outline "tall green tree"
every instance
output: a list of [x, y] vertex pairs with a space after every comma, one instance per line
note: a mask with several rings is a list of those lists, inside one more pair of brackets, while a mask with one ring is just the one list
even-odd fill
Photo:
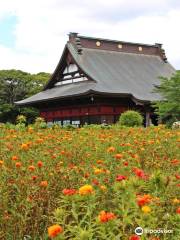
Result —
[[155, 92], [161, 93], [162, 99], [161, 101], [156, 101], [153, 105], [155, 108], [158, 115], [160, 119], [163, 123], [171, 124], [175, 121], [180, 121], [180, 71], [178, 71], [170, 78], [161, 78], [161, 84], [155, 88]]
[[46, 83], [50, 77], [50, 75], [51, 74], [42, 72], [37, 74], [31, 74], [20, 70], [16, 70], [12, 69], [13, 70], [0, 70], [0, 122], [14, 122], [17, 115], [19, 114], [23, 114], [27, 116], [27, 118], [32, 120], [34, 117], [38, 115], [38, 111], [36, 109], [32, 108], [20, 108], [15, 105], [14, 102], [21, 100], [34, 94], [42, 90], [43, 87]]

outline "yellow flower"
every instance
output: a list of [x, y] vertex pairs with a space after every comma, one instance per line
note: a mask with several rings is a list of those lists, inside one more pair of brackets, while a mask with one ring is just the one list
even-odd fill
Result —
[[151, 208], [148, 206], [144, 206], [141, 208], [144, 213], [146, 213], [146, 214], [151, 212]]
[[90, 185], [86, 185], [82, 186], [79, 190], [79, 194], [82, 195], [86, 195], [94, 193], [93, 192], [93, 187]]
[[106, 186], [102, 185], [101, 184], [100, 189], [103, 191], [107, 191], [107, 190]]
[[98, 168], [95, 168], [94, 171], [95, 174], [99, 174], [103, 172], [103, 170]]
[[175, 204], [176, 204], [180, 203], [180, 200], [176, 198], [175, 198], [171, 201]]

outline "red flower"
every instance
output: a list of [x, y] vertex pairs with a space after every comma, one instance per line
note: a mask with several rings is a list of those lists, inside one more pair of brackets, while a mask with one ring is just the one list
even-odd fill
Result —
[[104, 223], [109, 221], [115, 219], [116, 217], [114, 213], [110, 212], [101, 211], [98, 217], [100, 222]]
[[98, 186], [99, 185], [99, 181], [95, 179], [93, 179], [92, 182], [93, 184]]
[[32, 180], [36, 180], [37, 178], [37, 176], [32, 176]]
[[124, 162], [123, 164], [124, 166], [128, 166], [130, 164], [128, 162]]
[[180, 179], [180, 175], [177, 174], [175, 175], [176, 179], [180, 180], [178, 179]]
[[67, 196], [72, 195], [76, 194], [77, 191], [74, 189], [63, 189], [63, 191], [62, 191], [64, 195], [69, 195]]
[[139, 207], [140, 205], [140, 207], [149, 203], [151, 198], [151, 196], [147, 194], [147, 195], [142, 196], [138, 196], [137, 199], [137, 203]]
[[39, 168], [43, 166], [43, 165], [42, 161], [38, 161], [37, 165], [38, 165]]
[[21, 162], [16, 162], [16, 164], [15, 164], [17, 168], [20, 168], [22, 166]]
[[116, 178], [116, 181], [120, 181], [128, 179], [127, 178], [127, 177], [122, 175], [118, 175]]
[[178, 207], [176, 211], [177, 214], [180, 214], [180, 207]]
[[136, 235], [132, 235], [129, 239], [130, 240], [140, 240], [140, 237]]
[[148, 177], [144, 172], [143, 170], [138, 168], [134, 168], [133, 171], [137, 177], [141, 178], [142, 179], [147, 180], [148, 178]]

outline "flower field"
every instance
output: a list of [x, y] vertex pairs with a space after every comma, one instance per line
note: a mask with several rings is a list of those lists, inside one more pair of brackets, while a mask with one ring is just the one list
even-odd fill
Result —
[[[180, 131], [166, 129], [162, 126], [146, 128], [123, 128], [113, 127], [109, 129], [93, 128], [83, 128], [71, 130], [56, 128], [39, 129], [33, 126], [21, 129], [9, 128], [4, 125], [0, 125], [0, 239], [15, 240], [29, 239], [38, 240], [42, 239], [107, 240], [157, 240], [161, 239], [180, 240]], [[145, 232], [140, 237], [133, 232], [138, 225], [147, 230], [165, 229], [165, 233], [151, 232]]]

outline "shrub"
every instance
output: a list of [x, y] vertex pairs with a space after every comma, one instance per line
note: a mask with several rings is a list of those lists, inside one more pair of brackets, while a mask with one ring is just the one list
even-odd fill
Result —
[[130, 111], [127, 111], [121, 114], [119, 121], [119, 124], [123, 126], [132, 127], [137, 126], [141, 126], [143, 122], [143, 118], [140, 113], [132, 110], [128, 110]]

